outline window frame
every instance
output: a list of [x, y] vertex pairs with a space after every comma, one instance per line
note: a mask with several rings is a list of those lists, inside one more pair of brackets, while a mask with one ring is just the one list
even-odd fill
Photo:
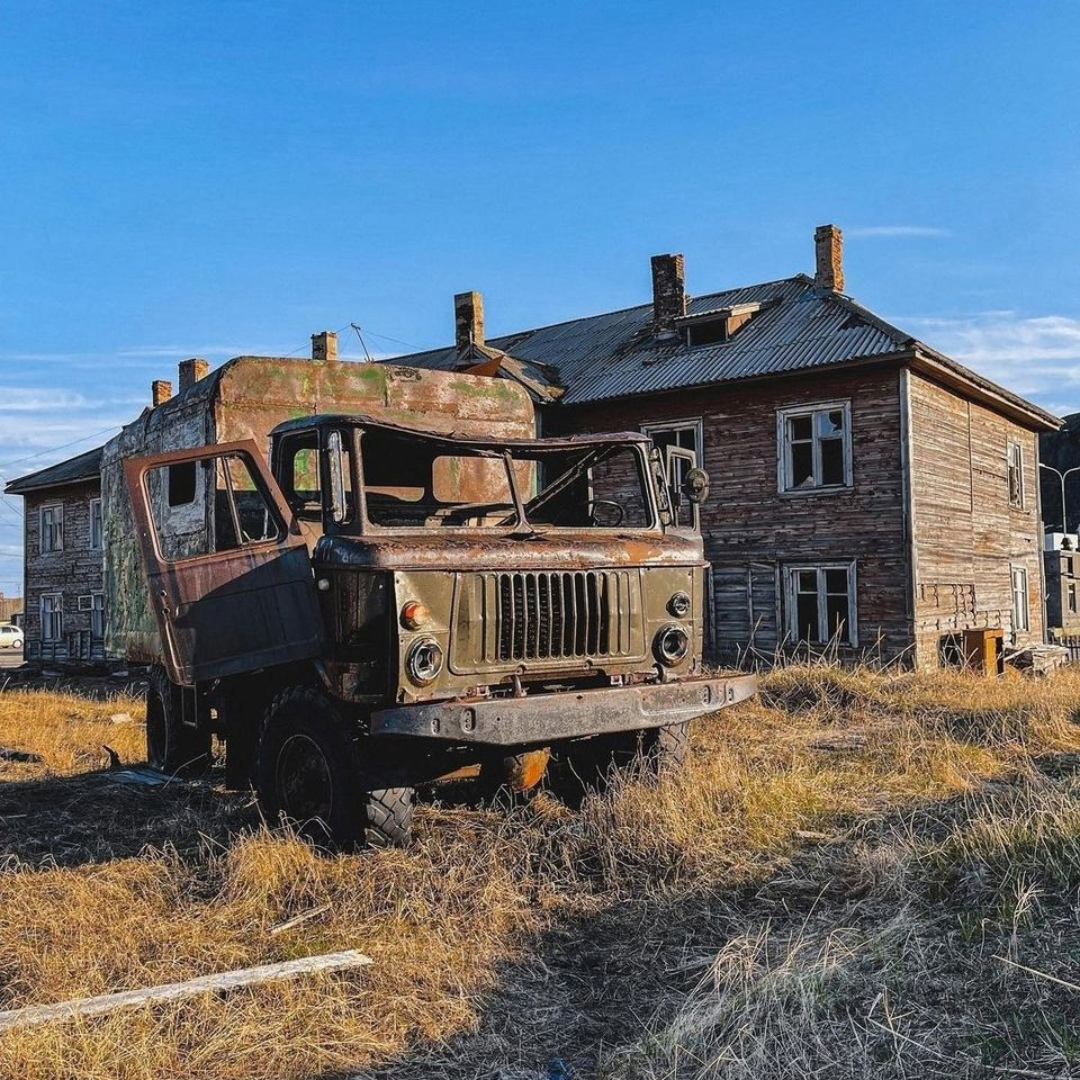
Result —
[[[60, 553], [64, 552], [64, 502], [55, 502], [44, 504], [39, 507], [39, 527], [38, 546], [40, 555]], [[45, 522], [46, 513], [51, 511], [56, 512], [52, 524], [47, 528]], [[45, 539], [47, 535], [51, 538], [58, 537], [58, 542], [54, 545], [50, 542], [49, 546], [46, 546]]]
[[[104, 523], [102, 513], [102, 500], [100, 496], [89, 501], [89, 549], [97, 551], [103, 550], [104, 531]], [[95, 542], [95, 519], [97, 528], [96, 543]]]
[[[90, 620], [90, 627], [91, 637], [99, 639], [104, 638], [105, 624], [105, 596], [103, 591], [96, 591], [91, 593]], [[100, 633], [95, 633], [95, 616], [100, 624]]]
[[[1006, 473], [1008, 500], [1010, 508], [1020, 510], [1026, 509], [1026, 495], [1024, 479], [1024, 471], [1025, 459], [1023, 443], [1018, 439], [1010, 437], [1007, 441], [1006, 460]], [[1013, 456], [1015, 451], [1018, 460], [1014, 465]], [[1016, 478], [1016, 490], [1014, 495], [1014, 470]]]
[[[47, 592], [39, 595], [39, 614], [41, 629], [41, 641], [46, 642], [58, 642], [63, 640], [63, 622], [64, 608], [62, 592]], [[46, 620], [45, 603], [48, 599], [55, 602], [55, 606], [49, 614], [51, 618], [55, 620], [55, 635], [46, 635]]]
[[[778, 493], [782, 495], [801, 495], [836, 492], [850, 490], [853, 486], [852, 416], [851, 398], [780, 407], [776, 410], [777, 442]], [[844, 479], [839, 484], [824, 484], [818, 481], [822, 471], [821, 462], [820, 437], [813, 432], [814, 418], [817, 414], [839, 411], [843, 414], [842, 450]], [[788, 433], [790, 420], [807, 416], [811, 418], [812, 431], [811, 438], [812, 465], [815, 482], [808, 486], [794, 486], [792, 474], [794, 470]]]
[[807, 561], [789, 564], [784, 567], [785, 628], [788, 639], [796, 644], [803, 644], [825, 648], [834, 642], [835, 634], [827, 634], [819, 641], [810, 641], [799, 636], [798, 602], [798, 573], [803, 572], [815, 572], [816, 578], [819, 635], [828, 628], [826, 572], [841, 570], [845, 572], [847, 580], [848, 619], [846, 627], [848, 639], [835, 642], [842, 647], [857, 648], [859, 643], [857, 597], [857, 565], [855, 559], [818, 562]]
[[[1016, 564], [1010, 564], [1010, 585], [1012, 601], [1012, 618], [1014, 634], [1020, 632], [1030, 633], [1030, 600], [1028, 588], [1029, 581], [1027, 567]], [[1017, 603], [1017, 599], [1022, 596], [1023, 600], [1022, 611]], [[1018, 589], [1018, 580], [1022, 580], [1022, 587]]]

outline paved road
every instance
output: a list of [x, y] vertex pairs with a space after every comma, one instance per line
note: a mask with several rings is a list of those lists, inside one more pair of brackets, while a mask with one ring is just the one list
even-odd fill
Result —
[[0, 669], [6, 669], [18, 667], [23, 663], [23, 655], [21, 650], [7, 649], [0, 649]]

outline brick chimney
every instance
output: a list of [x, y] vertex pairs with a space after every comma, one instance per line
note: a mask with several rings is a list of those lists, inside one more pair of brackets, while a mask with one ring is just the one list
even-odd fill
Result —
[[816, 265], [814, 282], [817, 287], [843, 293], [844, 285], [842, 250], [843, 239], [841, 230], [836, 225], [828, 224], [817, 227], [814, 236]]
[[206, 376], [209, 372], [209, 363], [204, 359], [192, 358], [181, 361], [179, 365], [179, 392], [182, 393]]
[[172, 397], [172, 383], [166, 380], [154, 380], [151, 385], [152, 399], [152, 406], [157, 407]]
[[455, 326], [455, 343], [458, 351], [463, 351], [473, 344], [482, 346], [485, 342], [484, 333], [484, 314], [482, 293], [472, 291], [454, 295]]
[[319, 361], [331, 364], [336, 363], [338, 359], [338, 345], [336, 332], [324, 331], [311, 335], [313, 361]]
[[685, 289], [684, 258], [682, 254], [663, 254], [653, 256], [651, 260], [653, 290], [654, 328], [657, 338], [664, 340], [675, 337], [675, 319], [686, 314], [687, 299]]

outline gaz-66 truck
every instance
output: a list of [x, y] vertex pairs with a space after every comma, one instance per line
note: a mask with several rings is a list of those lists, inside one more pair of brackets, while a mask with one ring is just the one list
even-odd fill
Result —
[[253, 783], [271, 821], [286, 815], [307, 832], [338, 846], [405, 842], [416, 788], [464, 774], [524, 791], [542, 778], [552, 752], [584, 775], [635, 752], [651, 765], [682, 756], [688, 719], [744, 699], [755, 691], [751, 676], [711, 677], [702, 668], [705, 561], [699, 532], [676, 525], [676, 503], [699, 498], [706, 478], [673, 458], [670, 469], [645, 436], [634, 434], [536, 439], [531, 400], [509, 380], [367, 364], [248, 357], [231, 361], [130, 424], [106, 449], [103, 468], [109, 651], [152, 666], [147, 708], [148, 759], [153, 766], [174, 772], [207, 762], [213, 733], [226, 744], [226, 781], [237, 787]]

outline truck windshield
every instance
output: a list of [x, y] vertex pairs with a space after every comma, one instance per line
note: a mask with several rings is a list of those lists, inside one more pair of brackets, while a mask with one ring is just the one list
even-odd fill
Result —
[[[360, 436], [361, 467], [368, 523], [382, 528], [612, 528], [635, 529], [652, 527], [654, 518], [643, 453], [635, 443], [592, 443], [575, 446], [534, 444], [509, 447], [506, 451], [465, 443], [453, 444], [371, 427]], [[519, 521], [518, 501], [524, 508], [525, 522]]]

